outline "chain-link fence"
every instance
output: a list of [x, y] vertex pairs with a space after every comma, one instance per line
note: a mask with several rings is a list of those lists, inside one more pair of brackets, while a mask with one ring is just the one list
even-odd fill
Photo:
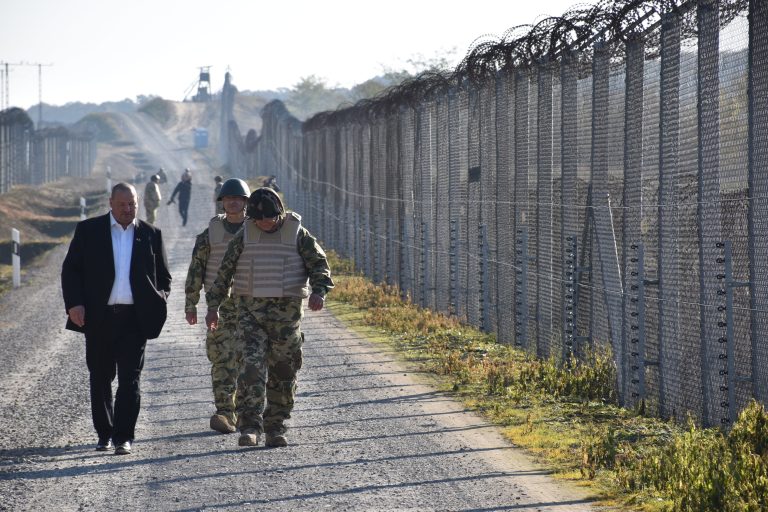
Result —
[[96, 141], [91, 135], [75, 133], [65, 128], [50, 128], [35, 130], [33, 123], [26, 113], [18, 107], [0, 111], [0, 194], [9, 191], [13, 186], [23, 184], [40, 184], [56, 180], [64, 176], [84, 177], [90, 175], [96, 156]]
[[610, 348], [617, 367], [617, 388], [623, 406], [642, 407], [663, 417], [683, 418], [689, 412], [707, 425], [729, 424], [750, 397], [768, 403], [768, 127], [768, 2], [740, 0], [660, 1], [614, 1], [542, 21], [528, 31], [512, 30], [501, 41], [486, 41], [471, 50], [454, 74], [425, 74], [378, 98], [298, 123], [278, 101], [265, 108], [262, 135], [251, 134], [229, 154], [253, 174], [277, 174], [289, 204], [325, 245], [354, 260], [359, 269], [377, 281], [395, 284], [417, 304], [453, 314], [541, 357], [579, 357], [592, 347]]

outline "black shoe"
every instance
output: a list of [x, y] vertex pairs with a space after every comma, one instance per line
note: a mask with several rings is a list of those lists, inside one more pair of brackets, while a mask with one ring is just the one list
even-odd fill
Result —
[[118, 444], [115, 450], [115, 455], [126, 455], [130, 454], [132, 449], [131, 443], [130, 441], [126, 441], [119, 444]]
[[99, 440], [97, 445], [96, 446], [96, 451], [106, 451], [110, 450], [114, 448], [114, 446], [111, 439], [108, 439], [104, 440]]

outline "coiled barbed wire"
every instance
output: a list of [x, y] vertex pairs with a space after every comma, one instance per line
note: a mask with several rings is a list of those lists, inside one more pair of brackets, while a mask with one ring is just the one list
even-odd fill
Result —
[[555, 63], [565, 56], [578, 56], [578, 76], [583, 77], [591, 72], [591, 54], [595, 43], [603, 43], [613, 49], [612, 60], [613, 64], [622, 64], [624, 55], [619, 49], [635, 38], [642, 37], [647, 59], [659, 56], [659, 28], [666, 15], [679, 15], [682, 40], [689, 40], [697, 36], [697, 6], [715, 2], [719, 9], [721, 26], [725, 26], [748, 9], [749, 0], [603, 0], [593, 5], [580, 4], [571, 8], [561, 16], [545, 18], [532, 25], [521, 25], [510, 28], [500, 37], [485, 35], [475, 39], [460, 63], [452, 72], [425, 72], [390, 88], [373, 98], [361, 100], [353, 105], [316, 114], [304, 123], [304, 131], [318, 129], [337, 122], [366, 122], [373, 118], [395, 112], [403, 106], [412, 107], [456, 87], [466, 84], [481, 85], [495, 80], [499, 71], [526, 70], [544, 63]]

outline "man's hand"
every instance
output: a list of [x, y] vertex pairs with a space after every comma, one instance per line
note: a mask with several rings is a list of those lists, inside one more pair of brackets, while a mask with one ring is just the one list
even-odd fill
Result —
[[324, 299], [321, 295], [314, 293], [309, 296], [308, 302], [308, 306], [310, 310], [315, 311], [319, 311], [323, 308], [324, 304]]
[[208, 310], [206, 317], [206, 324], [209, 330], [215, 331], [218, 325], [219, 317], [218, 310]]
[[196, 325], [197, 323], [197, 312], [195, 311], [189, 311], [187, 312], [186, 313], [186, 321], [187, 321], [189, 325]]
[[77, 326], [82, 328], [85, 324], [85, 309], [83, 305], [79, 305], [73, 307], [69, 309], [68, 314], [71, 321]]

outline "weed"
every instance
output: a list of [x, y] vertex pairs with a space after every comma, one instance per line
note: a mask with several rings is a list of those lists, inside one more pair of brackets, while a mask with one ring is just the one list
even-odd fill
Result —
[[702, 511], [768, 511], [768, 416], [763, 407], [754, 402], [744, 409], [730, 433], [697, 427], [692, 420], [683, 426], [648, 417], [617, 406], [616, 369], [610, 349], [610, 343], [598, 343], [579, 358], [572, 357], [563, 363], [555, 359], [541, 360], [517, 348], [495, 343], [495, 338], [446, 316], [411, 304], [396, 287], [374, 284], [354, 272], [354, 265], [329, 251], [337, 285], [330, 299], [359, 307], [361, 322], [386, 334], [408, 357], [421, 362], [424, 368], [447, 379], [446, 387], [460, 394], [469, 406], [477, 408], [503, 427], [512, 440], [564, 474], [577, 475], [601, 489], [605, 496], [622, 497], [627, 504], [647, 510]]

